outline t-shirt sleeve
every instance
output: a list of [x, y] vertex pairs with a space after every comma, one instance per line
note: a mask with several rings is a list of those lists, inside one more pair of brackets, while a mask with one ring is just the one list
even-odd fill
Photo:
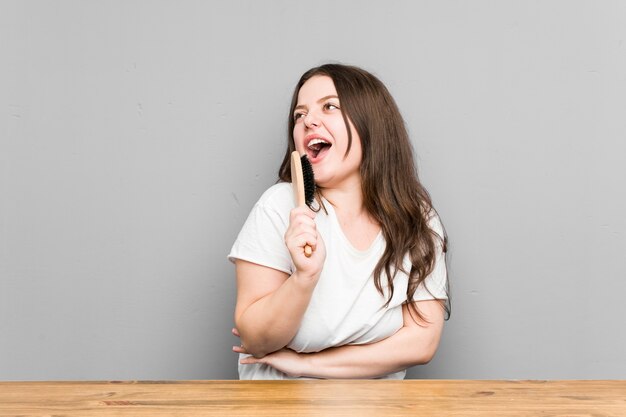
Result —
[[287, 221], [277, 210], [258, 202], [253, 208], [230, 251], [228, 258], [231, 262], [239, 259], [276, 269], [291, 274], [293, 269], [290, 254], [284, 242], [284, 234], [288, 226]]
[[436, 249], [437, 253], [434, 267], [432, 271], [424, 281], [417, 289], [414, 295], [414, 301], [421, 301], [435, 299], [448, 299], [448, 286], [447, 269], [445, 259], [445, 254], [443, 250], [443, 242], [444, 234], [443, 227], [439, 218], [435, 213], [430, 217], [429, 225], [432, 230], [436, 232], [439, 237], [436, 242]]

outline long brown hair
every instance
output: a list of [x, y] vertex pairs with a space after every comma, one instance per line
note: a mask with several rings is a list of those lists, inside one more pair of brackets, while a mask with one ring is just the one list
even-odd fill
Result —
[[[288, 133], [288, 146], [279, 171], [280, 181], [291, 182], [290, 155], [295, 148], [293, 135], [294, 123], [293, 115], [300, 89], [307, 80], [318, 75], [329, 76], [333, 81], [339, 98], [340, 106], [348, 134], [348, 148], [346, 154], [351, 150], [352, 138], [349, 120], [353, 123], [361, 141], [363, 154], [360, 169], [364, 207], [380, 225], [386, 242], [386, 248], [374, 271], [374, 280], [377, 290], [384, 296], [382, 280], [383, 272], [386, 277], [389, 293], [385, 307], [389, 304], [394, 292], [393, 278], [398, 270], [408, 274], [407, 302], [410, 304], [417, 289], [434, 269], [439, 246], [447, 253], [447, 235], [440, 236], [429, 227], [430, 216], [436, 215], [430, 196], [419, 180], [413, 156], [413, 150], [404, 121], [392, 96], [380, 80], [365, 70], [356, 67], [338, 64], [327, 64], [311, 69], [303, 74], [295, 88], [289, 112]], [[407, 253], [411, 262], [411, 269], [407, 272], [402, 265]], [[449, 298], [441, 301], [449, 318], [450, 308]], [[416, 311], [419, 318], [424, 319], [420, 312]]]

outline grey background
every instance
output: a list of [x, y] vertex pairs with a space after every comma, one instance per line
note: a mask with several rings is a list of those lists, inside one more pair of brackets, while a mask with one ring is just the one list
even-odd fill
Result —
[[626, 3], [617, 1], [391, 1], [247, 1], [1, 1], [0, 9], [0, 380], [76, 379], [236, 379], [236, 357], [230, 350], [236, 339], [230, 335], [235, 295], [234, 271], [226, 256], [253, 203], [274, 180], [283, 153], [289, 97], [302, 71], [326, 61], [340, 61], [370, 69], [387, 84], [403, 112], [417, 151], [421, 178], [430, 191], [449, 233], [453, 308], [437, 357], [428, 365], [410, 370], [412, 378], [626, 378], [625, 292], [626, 198], [623, 190], [626, 177]]

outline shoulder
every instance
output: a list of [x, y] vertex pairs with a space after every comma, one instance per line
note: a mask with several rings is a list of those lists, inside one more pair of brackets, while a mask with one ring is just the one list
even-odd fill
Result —
[[432, 207], [427, 216], [427, 220], [428, 228], [430, 229], [432, 238], [438, 251], [447, 252], [448, 244], [448, 239], [446, 231], [444, 226], [437, 211]]
[[429, 212], [426, 216], [427, 222], [430, 229], [436, 233], [442, 238], [444, 238], [444, 228], [440, 218], [438, 214], [434, 208], [431, 208]]

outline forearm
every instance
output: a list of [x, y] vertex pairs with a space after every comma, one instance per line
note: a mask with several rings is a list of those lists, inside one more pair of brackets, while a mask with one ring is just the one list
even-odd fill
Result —
[[354, 378], [376, 378], [406, 369], [412, 366], [428, 363], [433, 357], [437, 347], [439, 338], [430, 336], [420, 337], [419, 333], [408, 327], [403, 327], [398, 332], [386, 339], [375, 343], [364, 345], [349, 345], [328, 349], [320, 352], [307, 355], [302, 375], [308, 377], [335, 379]]
[[256, 357], [260, 357], [285, 347], [291, 339], [295, 336], [310, 300], [317, 281], [308, 277], [301, 277], [296, 272], [283, 283], [279, 288], [263, 297], [252, 304], [236, 318], [236, 325], [241, 337], [242, 344], [249, 353]]

